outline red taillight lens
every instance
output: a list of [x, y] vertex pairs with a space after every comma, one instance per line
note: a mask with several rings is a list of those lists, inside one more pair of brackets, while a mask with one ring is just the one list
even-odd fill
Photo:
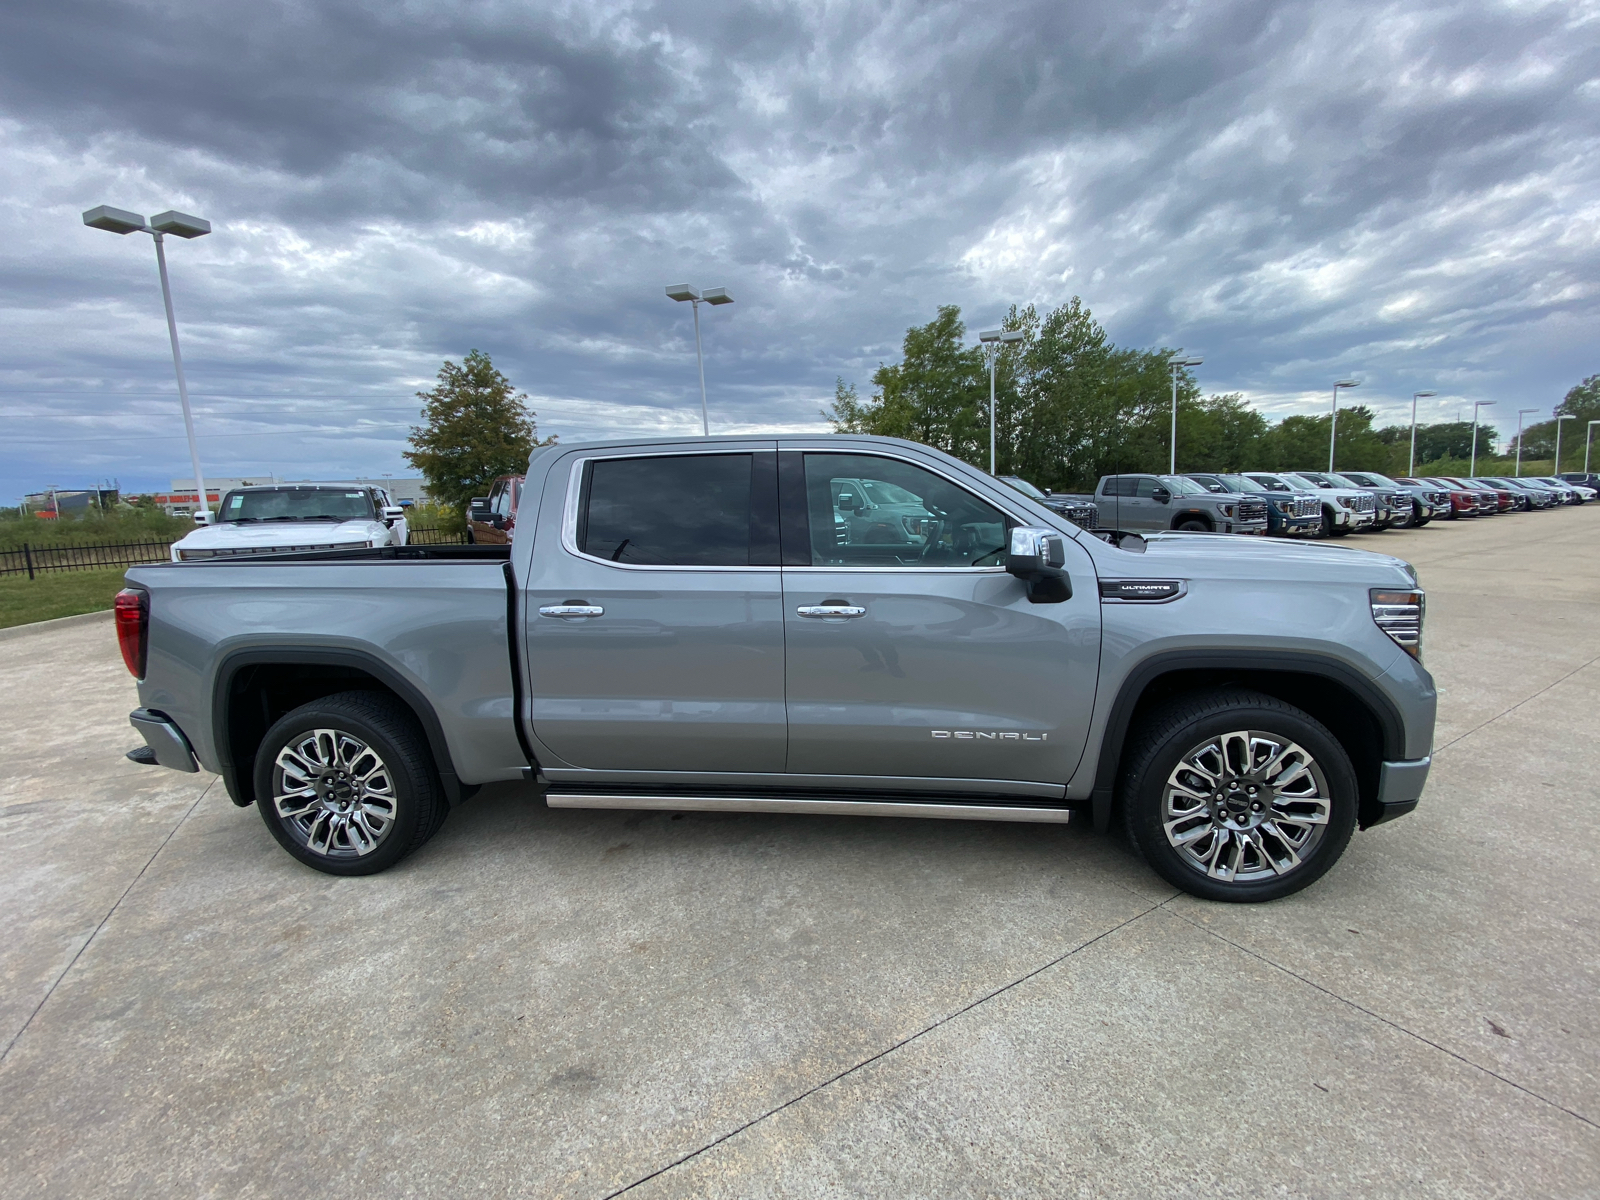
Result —
[[148, 598], [145, 592], [134, 589], [123, 589], [115, 597], [114, 616], [119, 646], [126, 665], [135, 678], [142, 679], [145, 673], [148, 637]]

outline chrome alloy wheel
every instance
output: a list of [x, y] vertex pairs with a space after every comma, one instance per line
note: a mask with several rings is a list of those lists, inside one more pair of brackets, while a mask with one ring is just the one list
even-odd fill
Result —
[[277, 753], [272, 803], [293, 837], [312, 852], [332, 858], [358, 858], [370, 854], [381, 844], [394, 825], [397, 804], [392, 774], [378, 754], [364, 741], [347, 732], [334, 729], [317, 729], [306, 732]]
[[1235, 731], [1209, 738], [1184, 754], [1164, 784], [1162, 820], [1167, 840], [1187, 865], [1211, 878], [1225, 882], [1252, 882], [1286, 875], [1301, 867], [1323, 837], [1330, 819], [1331, 801], [1325, 776], [1311, 754], [1285, 737], [1264, 731]]

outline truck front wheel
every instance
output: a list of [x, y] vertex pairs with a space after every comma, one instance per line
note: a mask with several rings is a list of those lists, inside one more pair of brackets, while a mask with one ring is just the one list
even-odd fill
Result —
[[1178, 699], [1154, 713], [1137, 735], [1123, 783], [1124, 812], [1130, 838], [1151, 867], [1170, 884], [1201, 898], [1236, 902], [1269, 901], [1298, 891], [1319, 879], [1341, 857], [1355, 826], [1358, 804], [1356, 777], [1347, 753], [1327, 729], [1305, 712], [1264, 694], [1238, 689]]
[[365, 875], [383, 871], [426, 842], [438, 829], [448, 811], [423, 731], [412, 712], [392, 695], [353, 690], [315, 700], [288, 713], [268, 730], [256, 755], [254, 777], [257, 806], [269, 831], [290, 854], [312, 868], [334, 875]]
[[1212, 532], [1212, 527], [1205, 519], [1195, 516], [1188, 516], [1179, 519], [1174, 526], [1175, 530], [1189, 532]]

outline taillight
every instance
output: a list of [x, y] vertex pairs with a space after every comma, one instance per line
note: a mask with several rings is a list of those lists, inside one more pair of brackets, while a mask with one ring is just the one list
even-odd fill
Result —
[[145, 673], [148, 638], [148, 594], [138, 589], [122, 589], [115, 598], [114, 616], [119, 646], [126, 666], [136, 679], [142, 679]]

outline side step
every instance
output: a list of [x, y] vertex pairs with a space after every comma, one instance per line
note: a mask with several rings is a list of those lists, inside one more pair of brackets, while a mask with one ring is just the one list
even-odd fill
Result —
[[1051, 823], [1069, 823], [1073, 811], [1063, 807], [1029, 807], [1007, 804], [971, 804], [792, 797], [760, 797], [570, 793], [551, 791], [545, 796], [547, 807], [566, 809], [603, 809], [811, 814]]

